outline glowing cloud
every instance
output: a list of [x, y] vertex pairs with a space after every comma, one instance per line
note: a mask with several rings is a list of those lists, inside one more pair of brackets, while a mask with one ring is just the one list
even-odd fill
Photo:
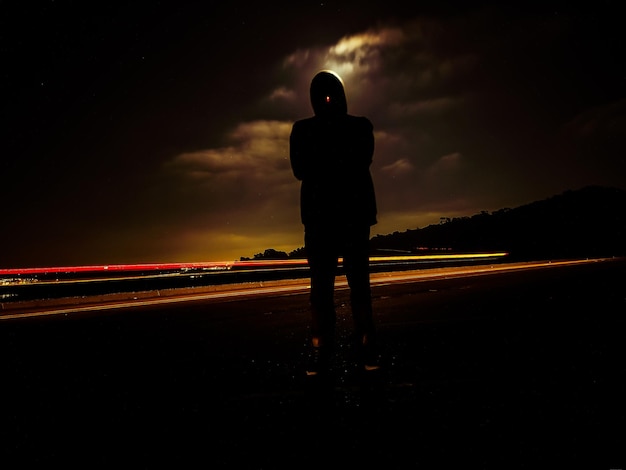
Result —
[[352, 75], [363, 75], [379, 68], [382, 60], [381, 55], [382, 50], [391, 47], [397, 47], [405, 41], [405, 36], [402, 30], [398, 29], [382, 29], [380, 30], [371, 30], [362, 34], [355, 35], [342, 38], [335, 46], [330, 47], [326, 56], [326, 62], [325, 67], [334, 70], [343, 77], [350, 79]]
[[291, 128], [291, 123], [276, 121], [256, 121], [239, 124], [231, 133], [229, 139], [234, 142], [231, 146], [185, 153], [176, 156], [166, 166], [181, 171], [191, 178], [220, 176], [225, 177], [262, 178], [270, 177], [274, 180], [277, 171], [281, 174], [290, 170], [288, 158], [288, 138]]
[[270, 101], [284, 100], [289, 101], [295, 101], [296, 95], [294, 91], [282, 86], [272, 91], [269, 97]]
[[413, 166], [409, 160], [405, 158], [397, 160], [391, 164], [386, 166], [382, 167], [381, 171], [394, 177], [400, 175], [407, 173], [413, 170]]
[[429, 167], [428, 171], [431, 175], [435, 175], [456, 170], [458, 169], [461, 163], [462, 159], [462, 155], [457, 152], [451, 154], [445, 155], [440, 158], [436, 161]]

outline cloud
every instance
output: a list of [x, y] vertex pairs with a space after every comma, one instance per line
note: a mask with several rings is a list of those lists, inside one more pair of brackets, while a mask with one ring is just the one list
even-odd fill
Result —
[[277, 88], [270, 93], [269, 98], [270, 101], [275, 101], [284, 100], [290, 102], [294, 102], [297, 98], [294, 90], [289, 89], [284, 86], [279, 86], [281, 87]]
[[247, 233], [280, 233], [285, 225], [299, 228], [298, 201], [298, 183], [292, 174], [288, 154], [288, 141], [291, 128], [291, 122], [258, 120], [238, 124], [227, 137], [231, 145], [183, 153], [175, 156], [164, 165], [164, 172], [168, 176], [170, 185], [178, 188], [179, 206], [184, 202], [188, 221], [186, 231], [219, 233], [234, 243], [240, 235]]
[[343, 78], [347, 78], [375, 70], [382, 60], [381, 52], [391, 47], [398, 47], [406, 40], [404, 32], [398, 28], [383, 28], [381, 29], [372, 29], [360, 34], [344, 36], [335, 44], [328, 46], [318, 46], [306, 49], [299, 49], [285, 58], [283, 65], [287, 68], [294, 68], [307, 72], [324, 69], [332, 69]]
[[290, 170], [288, 158], [288, 139], [292, 124], [288, 122], [259, 120], [259, 121], [241, 123], [229, 134], [228, 139], [233, 144], [224, 147], [201, 150], [179, 154], [166, 164], [167, 168], [180, 173], [192, 180], [202, 179], [218, 183], [217, 178], [238, 179], [244, 184], [258, 180], [277, 182], [284, 178]]
[[427, 172], [430, 177], [440, 177], [443, 175], [447, 175], [451, 172], [456, 171], [459, 169], [462, 162], [462, 155], [458, 152], [456, 152], [451, 154], [445, 155], [441, 157], [437, 160], [428, 168]]
[[406, 158], [401, 158], [388, 165], [382, 167], [381, 172], [390, 176], [394, 177], [408, 173], [413, 170], [413, 166], [410, 161]]
[[384, 28], [379, 30], [373, 29], [361, 34], [343, 37], [336, 45], [330, 47], [325, 57], [326, 62], [325, 66], [337, 72], [342, 77], [359, 79], [359, 77], [369, 73], [377, 72], [384, 61], [382, 54], [385, 50], [402, 45], [407, 39], [403, 31], [398, 28]]
[[446, 44], [458, 35], [460, 26], [454, 23], [451, 28], [445, 28], [442, 23], [424, 19], [416, 19], [391, 27], [372, 28], [360, 33], [342, 37], [334, 44], [296, 50], [282, 62], [283, 71], [294, 78], [292, 82], [283, 84], [283, 88], [279, 95], [295, 99], [293, 118], [311, 112], [308, 100], [308, 87], [311, 79], [318, 70], [331, 69], [344, 79], [348, 101], [348, 108], [351, 113], [370, 117], [378, 129], [413, 127], [414, 119], [438, 117], [447, 112], [462, 109], [470, 104], [467, 99], [483, 86], [480, 81], [471, 77], [480, 71], [481, 52], [460, 46], [451, 47]]

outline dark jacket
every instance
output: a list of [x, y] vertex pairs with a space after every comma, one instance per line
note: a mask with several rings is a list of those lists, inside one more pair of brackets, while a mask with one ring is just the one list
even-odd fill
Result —
[[292, 169], [296, 178], [301, 181], [301, 221], [306, 226], [373, 225], [377, 223], [376, 217], [377, 213], [374, 187], [370, 171], [374, 149], [373, 125], [366, 117], [349, 116], [343, 86], [339, 78], [328, 72], [321, 72], [314, 77], [311, 86], [311, 102], [315, 116], [294, 122], [290, 138], [290, 157]]

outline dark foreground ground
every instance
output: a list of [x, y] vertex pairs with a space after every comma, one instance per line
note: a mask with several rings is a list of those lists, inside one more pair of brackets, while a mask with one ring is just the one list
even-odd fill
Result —
[[385, 371], [363, 376], [353, 369], [349, 338], [351, 323], [345, 290], [337, 294], [340, 343], [335, 377], [328, 384], [307, 379], [303, 373], [308, 316], [305, 295], [219, 302], [184, 304], [55, 318], [0, 322], [1, 381], [0, 424], [2, 430], [0, 461], [1, 468], [78, 468], [336, 468], [564, 468], [608, 469], [626, 468], [626, 336], [626, 264], [621, 260], [579, 266], [382, 287], [374, 289], [376, 314], [384, 356]]

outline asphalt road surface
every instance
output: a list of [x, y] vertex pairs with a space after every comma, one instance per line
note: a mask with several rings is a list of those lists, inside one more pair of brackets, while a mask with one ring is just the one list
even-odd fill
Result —
[[333, 378], [323, 382], [304, 376], [308, 319], [306, 292], [296, 290], [259, 296], [216, 298], [0, 321], [0, 384], [1, 468], [44, 468], [54, 464], [67, 468], [299, 468], [518, 468], [563, 468], [608, 469], [626, 468], [626, 345], [626, 262], [620, 259], [470, 276], [444, 277], [374, 286], [374, 308], [382, 345], [383, 371], [364, 374], [356, 369], [350, 343], [351, 321], [347, 290], [337, 290], [338, 345]]

